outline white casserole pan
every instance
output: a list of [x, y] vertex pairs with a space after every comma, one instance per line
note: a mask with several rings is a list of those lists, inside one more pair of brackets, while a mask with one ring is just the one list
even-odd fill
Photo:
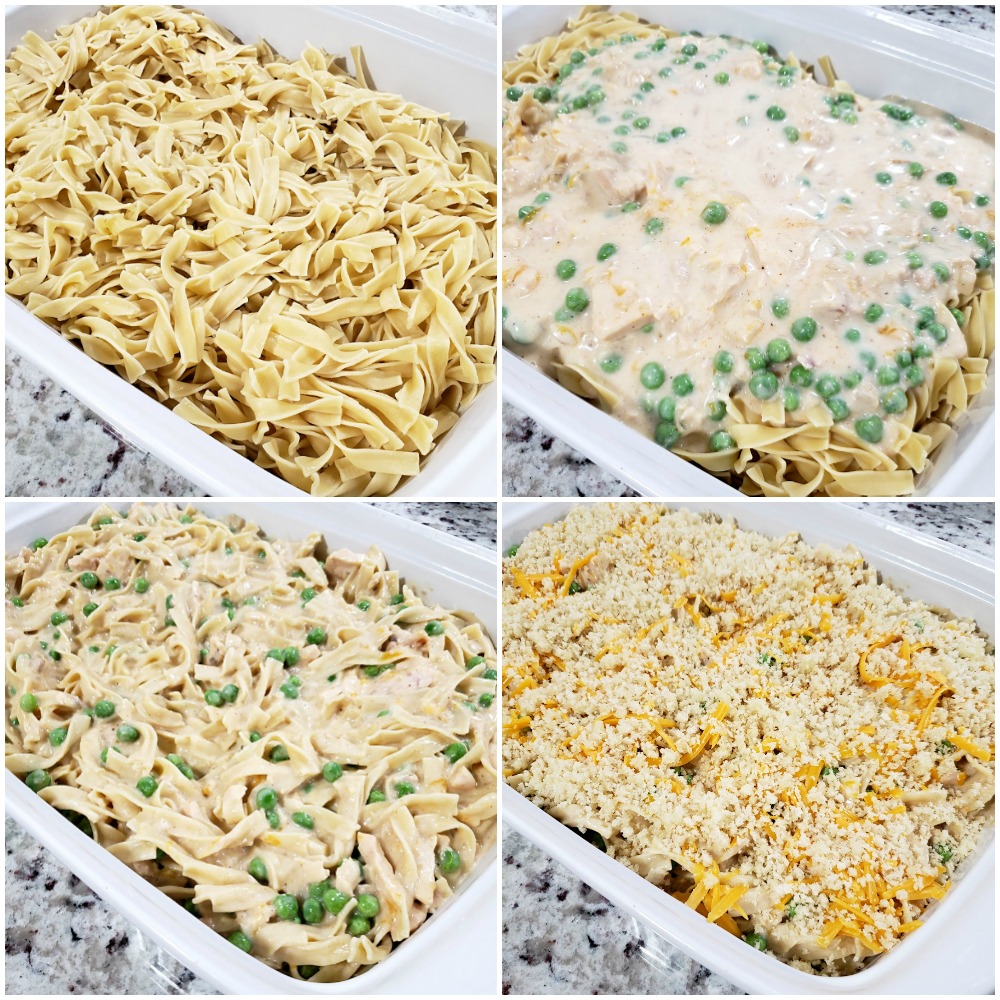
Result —
[[[490, 25], [445, 12], [431, 13], [401, 6], [203, 5], [192, 1], [191, 5], [250, 44], [263, 37], [285, 57], [296, 58], [308, 43], [345, 56], [352, 45], [362, 44], [374, 85], [467, 122], [469, 135], [496, 143], [496, 30]], [[212, 495], [302, 497], [302, 491], [229, 449], [88, 356], [30, 313], [16, 300], [6, 295], [4, 321], [7, 346], [57, 382], [114, 427], [129, 442], [150, 453]], [[445, 434], [418, 474], [392, 494], [399, 497], [494, 498], [497, 494], [497, 427], [498, 391], [495, 383], [485, 387], [454, 427]], [[5, 31], [7, 51], [11, 50], [30, 29], [47, 38], [58, 28], [96, 11], [99, 5], [9, 5], [6, 10]]]
[[[893, 94], [929, 103], [993, 130], [995, 126], [994, 43], [870, 6], [614, 5], [612, 11], [631, 10], [647, 21], [676, 29], [765, 39], [780, 52], [812, 61], [829, 54], [839, 75], [863, 95], [878, 97]], [[734, 489], [560, 386], [506, 348], [503, 352], [503, 397], [550, 431], [644, 495], [686, 497], [740, 495]], [[941, 497], [993, 497], [995, 461], [995, 363], [991, 359], [987, 388], [978, 396], [954, 438], [937, 452], [931, 473], [920, 478], [914, 495]], [[557, 32], [580, 7], [504, 5], [502, 25], [502, 61], [510, 59], [521, 46]]]
[[[926, 924], [859, 973], [837, 978], [816, 976], [791, 968], [773, 956], [756, 951], [594, 847], [505, 784], [502, 790], [502, 820], [615, 904], [688, 955], [751, 994], [851, 996], [877, 994], [952, 995], [993, 993], [995, 924], [994, 899], [995, 860], [993, 827], [985, 833], [975, 856], [963, 865], [952, 889], [927, 912]], [[670, 506], [733, 516], [741, 526], [778, 537], [797, 530], [809, 544], [855, 545], [874, 568], [902, 594], [945, 608], [959, 617], [974, 619], [985, 633], [995, 635], [994, 573], [991, 561], [930, 537], [888, 523], [848, 504], [830, 501], [787, 500], [671, 502]], [[503, 507], [502, 547], [518, 543], [529, 531], [565, 516], [577, 503], [507, 503]]]
[[[312, 984], [292, 979], [234, 947], [73, 826], [5, 769], [5, 809], [9, 815], [106, 901], [174, 957], [227, 995], [457, 994], [491, 994], [496, 991], [497, 889], [496, 846], [489, 850], [454, 895], [436, 914], [371, 970], [339, 984]], [[427, 600], [475, 613], [494, 637], [497, 633], [496, 562], [494, 552], [363, 503], [241, 503], [194, 500], [200, 510], [217, 517], [230, 513], [242, 515], [277, 537], [300, 537], [319, 530], [330, 544], [362, 551], [375, 544], [385, 553], [390, 568], [398, 570]], [[39, 536], [48, 537], [88, 518], [101, 502], [91, 501], [6, 502], [5, 552], [11, 552]], [[6, 906], [17, 909], [17, 894], [7, 896]]]

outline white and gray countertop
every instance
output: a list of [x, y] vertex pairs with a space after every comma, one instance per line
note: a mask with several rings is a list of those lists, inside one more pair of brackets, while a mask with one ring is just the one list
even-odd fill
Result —
[[[737, 994], [741, 991], [670, 945], [575, 877], [538, 847], [507, 828], [503, 832], [502, 869], [502, 981], [504, 994], [618, 994], [651, 995]], [[995, 557], [995, 506], [992, 502], [968, 503], [875, 502], [851, 504], [893, 523], [922, 532], [988, 557]]]
[[[504, 403], [502, 416], [503, 436], [503, 495], [511, 497], [548, 496], [573, 497], [583, 496], [624, 497], [638, 495], [630, 487], [543, 428], [530, 417], [508, 403]], [[960, 6], [942, 5], [911, 6], [884, 5], [886, 10], [908, 15], [951, 29], [993, 39], [995, 31], [995, 7], [973, 5]]]
[[[128, 995], [215, 994], [215, 989], [146, 937], [108, 905], [11, 819], [5, 821], [5, 929], [6, 951], [4, 995]], [[491, 503], [399, 503], [380, 504], [398, 514], [496, 551], [496, 505]]]
[[[173, 497], [202, 495], [202, 489], [132, 442], [34, 366], [10, 350], [5, 351], [5, 495], [19, 497], [67, 496], [122, 496]], [[496, 23], [496, 6], [471, 4], [422, 7], [429, 13], [447, 11], [487, 23]]]

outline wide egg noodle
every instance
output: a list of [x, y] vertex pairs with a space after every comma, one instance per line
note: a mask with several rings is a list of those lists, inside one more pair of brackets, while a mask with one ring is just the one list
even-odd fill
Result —
[[371, 87], [359, 48], [353, 50], [354, 78], [334, 58], [310, 46], [297, 61], [284, 60], [265, 43], [244, 45], [203, 15], [168, 7], [124, 6], [81, 19], [48, 41], [29, 32], [7, 61], [6, 290], [88, 354], [239, 453], [313, 495], [385, 495], [419, 471], [422, 461], [494, 374], [496, 151], [463, 135], [461, 123]]
[[[7, 555], [6, 767], [20, 778], [42, 770], [52, 779], [39, 797], [86, 827], [96, 841], [177, 902], [193, 905], [204, 923], [226, 937], [238, 930], [251, 937], [254, 957], [314, 983], [341, 981], [383, 959], [447, 900], [494, 840], [497, 809], [494, 680], [483, 675], [496, 665], [491, 639], [473, 615], [424, 603], [373, 547], [365, 556], [344, 550], [329, 552], [319, 534], [296, 540], [273, 539], [240, 518], [218, 520], [168, 505], [134, 506], [126, 518], [107, 506], [40, 546]], [[310, 885], [327, 880], [351, 899], [341, 912], [312, 925], [277, 919], [273, 903], [280, 892], [306, 899]], [[369, 933], [356, 936], [346, 931], [359, 893], [375, 894], [382, 906]], [[277, 828], [255, 798], [264, 786], [277, 793]], [[449, 847], [462, 861], [456, 872], [442, 872], [438, 858]], [[205, 696], [234, 684], [237, 696], [215, 706]], [[254, 857], [264, 862], [268, 880], [259, 884], [247, 869]], [[115, 703], [115, 715], [103, 719], [93, 709], [102, 698]], [[324, 763], [333, 761], [343, 770], [332, 783], [322, 776]], [[145, 776], [155, 777], [157, 788], [148, 798], [136, 784]], [[298, 655], [291, 666], [269, 653], [290, 648]], [[176, 753], [193, 772], [191, 779], [167, 756]], [[139, 734], [129, 743], [117, 731], [125, 723]], [[95, 572], [102, 584], [88, 590], [81, 577]], [[441, 751], [456, 744], [466, 749], [455, 759]], [[54, 745], [49, 734], [62, 727], [66, 738]], [[38, 708], [20, 704], [24, 695], [33, 695]], [[315, 628], [326, 634], [322, 642], [308, 640]], [[308, 828], [292, 817], [308, 815]]]

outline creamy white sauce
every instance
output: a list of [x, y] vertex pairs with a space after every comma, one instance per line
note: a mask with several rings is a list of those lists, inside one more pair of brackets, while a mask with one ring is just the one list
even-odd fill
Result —
[[[900, 428], [893, 421], [909, 389], [929, 378], [935, 359], [969, 353], [954, 309], [974, 291], [977, 267], [992, 268], [994, 165], [992, 145], [945, 115], [885, 111], [891, 102], [845, 97], [737, 39], [680, 36], [666, 40], [622, 38], [575, 62], [565, 78], [548, 84], [551, 100], [533, 86], [507, 91], [504, 133], [504, 332], [507, 343], [543, 371], [575, 369], [583, 389], [623, 421], [666, 444], [704, 451], [724, 445], [731, 396], [757, 414], [767, 398], [784, 402], [789, 422], [804, 422], [810, 408], [819, 406], [853, 427], [864, 417], [874, 442], [891, 454]], [[795, 339], [793, 323], [808, 318], [817, 326], [810, 339]], [[716, 202], [725, 208], [724, 222], [705, 222], [706, 206]], [[772, 341], [772, 359], [761, 369], [753, 349], [766, 354]], [[719, 371], [718, 352], [731, 357], [731, 371]]]

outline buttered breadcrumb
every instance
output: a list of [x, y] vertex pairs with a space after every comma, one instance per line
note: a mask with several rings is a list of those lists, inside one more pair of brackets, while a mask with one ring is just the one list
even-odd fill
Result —
[[738, 528], [733, 521], [647, 503], [577, 507], [563, 520], [533, 532], [505, 559], [503, 600], [504, 771], [508, 783], [569, 826], [601, 834], [609, 854], [726, 929], [798, 968], [836, 975], [850, 973], [921, 926], [924, 908], [947, 893], [956, 868], [972, 854], [994, 808], [994, 649], [975, 625], [905, 598], [882, 582], [856, 550], [806, 545], [796, 534], [776, 539]]

